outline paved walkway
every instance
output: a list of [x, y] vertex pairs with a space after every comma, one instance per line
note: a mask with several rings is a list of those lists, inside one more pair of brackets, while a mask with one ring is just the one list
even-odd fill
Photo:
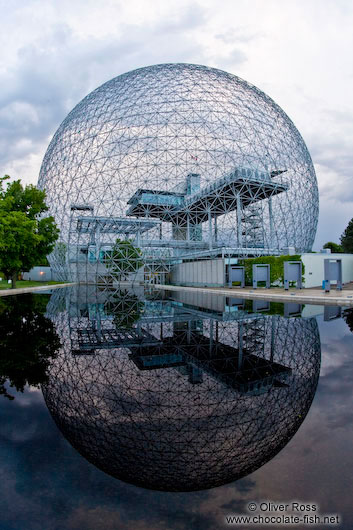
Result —
[[301, 303], [307, 304], [326, 305], [353, 306], [353, 287], [351, 283], [341, 291], [332, 290], [327, 294], [321, 289], [317, 288], [297, 290], [298, 289], [290, 289], [288, 292], [281, 288], [269, 288], [271, 289], [261, 288], [253, 289], [249, 287], [242, 288], [236, 287], [229, 288], [199, 287], [185, 287], [169, 285], [155, 285], [155, 289], [160, 289], [172, 291], [179, 291], [198, 292], [221, 295], [234, 298], [261, 299], [265, 299], [271, 301]]
[[[267, 289], [263, 288], [253, 289], [249, 287], [242, 288], [236, 287], [229, 288], [199, 287], [187, 287], [168, 285], [153, 285], [155, 289], [174, 291], [178, 291], [199, 292], [225, 296], [234, 298], [263, 299], [281, 302], [295, 302], [308, 304], [325, 305], [353, 306], [353, 283], [344, 286], [342, 291], [331, 290], [330, 293], [325, 293], [322, 289], [318, 288], [304, 289], [300, 290], [294, 289], [287, 291], [281, 288], [273, 288]], [[8, 296], [55, 289], [75, 285], [75, 283], [65, 283], [67, 284], [46, 285], [42, 286], [13, 289], [0, 290], [0, 296]]]
[[59, 284], [47, 285], [32, 287], [21, 288], [11, 289], [6, 289], [0, 290], [0, 297], [5, 296], [24, 294], [34, 292], [42, 291], [46, 291], [54, 289], [62, 288], [70, 286], [75, 285], [74, 283], [66, 283], [64, 284]]

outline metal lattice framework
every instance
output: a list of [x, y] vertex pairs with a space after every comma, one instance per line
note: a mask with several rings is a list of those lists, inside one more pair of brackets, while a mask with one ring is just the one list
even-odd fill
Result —
[[[82, 255], [88, 255], [87, 233], [82, 232], [72, 220], [71, 205], [79, 205], [97, 220], [110, 218], [129, 219], [137, 225], [129, 232], [122, 230], [123, 234], [139, 245], [147, 264], [147, 274], [168, 272], [170, 258], [223, 248], [233, 249], [233, 254], [277, 253], [288, 247], [295, 247], [298, 252], [311, 250], [316, 231], [318, 212], [318, 193], [316, 177], [310, 156], [302, 138], [290, 119], [267, 95], [238, 77], [219, 70], [196, 65], [180, 64], [163, 64], [139, 69], [114, 78], [91, 93], [74, 108], [61, 125], [51, 141], [43, 161], [38, 185], [47, 192], [47, 202], [60, 227], [62, 242], [68, 246], [66, 262], [76, 263], [78, 275], [93, 274], [93, 261], [83, 260]], [[64, 274], [68, 272], [56, 250], [51, 257], [52, 266]], [[109, 276], [109, 270], [102, 274], [101, 249], [97, 246], [95, 254], [98, 263], [95, 274], [99, 277]], [[101, 241], [102, 249], [111, 248], [117, 232]], [[143, 234], [138, 229], [138, 220], [152, 224]]]
[[142, 289], [111, 293], [82, 287], [69, 292], [65, 305], [60, 299], [64, 292], [56, 291], [48, 308], [57, 328], [63, 347], [49, 369], [49, 381], [43, 389], [45, 400], [59, 428], [74, 447], [89, 461], [104, 471], [122, 480], [144, 487], [168, 491], [198, 490], [217, 486], [240, 478], [260, 467], [282, 449], [294, 435], [308, 412], [316, 389], [320, 366], [320, 341], [316, 319], [289, 318], [245, 311], [244, 301], [193, 295], [179, 293], [174, 301], [145, 297]]

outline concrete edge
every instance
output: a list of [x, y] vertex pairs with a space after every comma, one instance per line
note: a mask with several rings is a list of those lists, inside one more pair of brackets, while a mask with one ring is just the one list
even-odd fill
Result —
[[271, 293], [271, 289], [265, 290], [268, 292], [254, 292], [244, 291], [241, 289], [229, 289], [225, 288], [217, 289], [213, 288], [185, 287], [180, 286], [155, 284], [153, 287], [160, 290], [179, 291], [193, 291], [236, 298], [257, 299], [263, 299], [271, 301], [300, 303], [318, 305], [353, 306], [353, 298], [347, 299], [349, 298], [343, 296], [338, 297], [330, 293], [326, 294], [324, 293], [316, 296], [311, 294], [309, 295], [295, 293], [281, 294]]
[[[263, 299], [268, 301], [303, 303], [316, 305], [353, 306], [353, 298], [348, 298], [344, 296], [337, 296], [333, 293], [314, 295], [310, 294], [306, 295], [302, 292], [286, 293], [271, 293], [271, 289], [267, 289], [263, 291], [250, 292], [240, 289], [197, 287], [189, 287], [160, 284], [156, 284], [152, 286], [155, 289], [174, 291], [192, 291], [205, 293], [209, 294], [248, 299]], [[71, 282], [73, 283], [57, 284], [24, 288], [0, 290], [0, 297], [44, 291], [72, 286], [78, 284], [78, 282]]]
[[41, 286], [31, 287], [12, 289], [8, 289], [0, 290], [0, 297], [4, 296], [8, 296], [28, 293], [41, 291], [45, 290], [46, 291], [48, 290], [62, 288], [70, 286], [76, 285], [76, 283], [64, 283], [66, 284], [61, 284], [45, 285]]

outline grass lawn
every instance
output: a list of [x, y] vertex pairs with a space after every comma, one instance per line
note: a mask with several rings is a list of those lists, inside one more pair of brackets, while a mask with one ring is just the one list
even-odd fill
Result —
[[[44, 282], [34, 281], [30, 281], [18, 280], [16, 283], [16, 288], [36, 287], [38, 286], [53, 285], [67, 283], [67, 282], [54, 281]], [[8, 284], [7, 280], [2, 280], [4, 281], [0, 281], [0, 290], [9, 289], [11, 288], [11, 284]]]

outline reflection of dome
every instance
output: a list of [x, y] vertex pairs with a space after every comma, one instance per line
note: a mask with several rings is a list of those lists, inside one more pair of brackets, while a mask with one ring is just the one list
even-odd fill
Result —
[[[104, 313], [103, 303], [78, 304], [78, 313], [71, 308], [69, 322], [66, 312], [55, 317], [64, 347], [49, 369], [49, 382], [43, 389], [46, 402], [58, 426], [68, 440], [87, 460], [114, 477], [147, 488], [169, 491], [181, 491], [205, 489], [233, 481], [255, 470], [273, 457], [294, 435], [308, 412], [316, 389], [320, 362], [320, 343], [316, 319], [286, 318], [276, 315], [250, 315], [238, 321], [210, 319], [210, 312], [193, 311], [178, 304], [152, 302], [147, 304], [136, 326], [125, 330], [114, 330], [112, 315]], [[114, 341], [126, 347], [114, 348]]]
[[[160, 192], [180, 192], [185, 184], [187, 175], [201, 175], [201, 190], [238, 168], [257, 171], [256, 178], [262, 179], [265, 172], [272, 186], [283, 184], [286, 191], [272, 197], [273, 227], [270, 222], [266, 201], [259, 196], [244, 214], [244, 227], [255, 219], [263, 228], [254, 241], [249, 231], [248, 246], [264, 246], [268, 248], [281, 248], [293, 246], [302, 251], [311, 250], [315, 234], [318, 214], [318, 191], [314, 169], [307, 149], [298, 131], [283, 111], [260, 90], [235, 76], [222, 71], [202, 66], [182, 64], [163, 64], [139, 69], [116, 77], [92, 92], [77, 105], [60, 126], [49, 146], [41, 168], [39, 186], [46, 190], [48, 204], [59, 225], [63, 239], [66, 241], [71, 203], [88, 203], [94, 207], [94, 214], [100, 216], [125, 216], [128, 208], [127, 202], [139, 189], [156, 190]], [[218, 238], [228, 247], [234, 234], [235, 211], [220, 216], [218, 223]]]

